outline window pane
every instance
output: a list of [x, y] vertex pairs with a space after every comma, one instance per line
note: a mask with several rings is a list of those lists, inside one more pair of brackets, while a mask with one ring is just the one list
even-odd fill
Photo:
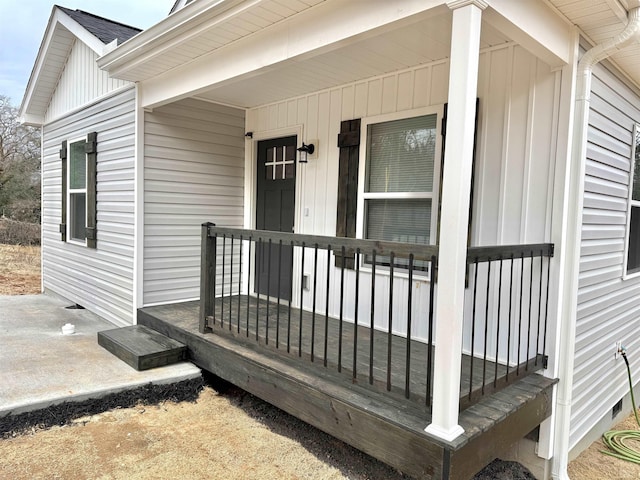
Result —
[[82, 189], [86, 188], [86, 165], [85, 142], [81, 141], [82, 142], [75, 142], [70, 145], [69, 183], [69, 189]]
[[84, 241], [86, 237], [86, 193], [70, 193], [70, 213], [71, 219], [70, 230], [71, 238], [75, 240], [80, 240]]
[[631, 212], [628, 253], [627, 272], [630, 272], [640, 270], [640, 207], [632, 206]]
[[436, 133], [436, 114], [425, 116], [417, 117], [369, 125], [367, 137], [368, 144], [367, 175], [367, 183], [366, 187], [368, 192], [433, 192]]
[[367, 227], [366, 238], [371, 239], [420, 244], [430, 244], [431, 214], [431, 199], [391, 200], [369, 199], [366, 203]]
[[636, 125], [635, 132], [635, 138], [634, 161], [634, 173], [633, 184], [632, 199], [635, 200], [640, 201], [640, 125]]

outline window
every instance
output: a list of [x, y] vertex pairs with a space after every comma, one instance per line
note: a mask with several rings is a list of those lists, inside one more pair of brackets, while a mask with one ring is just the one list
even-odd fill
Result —
[[91, 132], [85, 138], [63, 141], [60, 151], [62, 177], [61, 214], [60, 232], [62, 241], [85, 245], [89, 248], [97, 248], [97, 132]]
[[68, 177], [67, 181], [68, 189], [68, 238], [72, 241], [86, 242], [86, 221], [87, 173], [87, 155], [85, 152], [85, 140], [69, 142], [69, 150], [68, 154], [69, 162], [67, 171]]
[[441, 145], [437, 113], [431, 114], [374, 123], [368, 123], [366, 130], [366, 162], [364, 184], [362, 196], [364, 205], [363, 220], [363, 238], [419, 244], [436, 244], [438, 190], [440, 174], [440, 157]]
[[640, 272], [640, 125], [636, 124], [634, 130], [634, 144], [631, 169], [629, 200], [628, 225], [627, 232], [628, 237], [627, 244], [627, 256], [626, 273], [628, 274]]

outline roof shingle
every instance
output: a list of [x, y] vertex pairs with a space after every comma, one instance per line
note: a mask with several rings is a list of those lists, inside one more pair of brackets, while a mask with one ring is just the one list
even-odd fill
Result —
[[118, 44], [122, 43], [141, 32], [143, 30], [113, 21], [104, 18], [81, 10], [74, 10], [59, 6], [57, 7], [77, 22], [84, 28], [101, 41], [106, 44], [111, 43], [114, 39], [118, 39]]

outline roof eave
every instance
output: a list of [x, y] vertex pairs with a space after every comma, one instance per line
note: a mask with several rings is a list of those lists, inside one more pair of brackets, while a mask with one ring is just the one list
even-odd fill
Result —
[[201, 20], [203, 16], [214, 18], [239, 5], [244, 9], [262, 2], [264, 0], [203, 0], [196, 2], [192, 2], [171, 14], [159, 22], [122, 44], [112, 51], [108, 52], [98, 59], [98, 67], [119, 78], [136, 81], [121, 74], [126, 72], [128, 66], [133, 63], [137, 63], [148, 55], [152, 55], [155, 49], [164, 45], [170, 40], [180, 39], [182, 35], [188, 34], [193, 27], [195, 22]]
[[[39, 80], [44, 70], [46, 59], [56, 32], [56, 27], [58, 23], [70, 31], [73, 35], [84, 43], [98, 55], [104, 54], [106, 50], [106, 46], [96, 37], [90, 33], [83, 27], [56, 6], [54, 5], [40, 46], [25, 91], [21, 104], [19, 112], [19, 116], [26, 123], [37, 125], [41, 125], [44, 121], [44, 112], [33, 112], [31, 108], [33, 98], [39, 83]], [[62, 66], [57, 73], [58, 78], [62, 70]]]

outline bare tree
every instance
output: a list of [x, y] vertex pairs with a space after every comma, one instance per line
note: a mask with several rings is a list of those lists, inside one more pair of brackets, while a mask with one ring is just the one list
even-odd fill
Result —
[[8, 97], [0, 95], [0, 215], [9, 217], [21, 221], [40, 222], [40, 129], [19, 124], [18, 109], [12, 106]]

